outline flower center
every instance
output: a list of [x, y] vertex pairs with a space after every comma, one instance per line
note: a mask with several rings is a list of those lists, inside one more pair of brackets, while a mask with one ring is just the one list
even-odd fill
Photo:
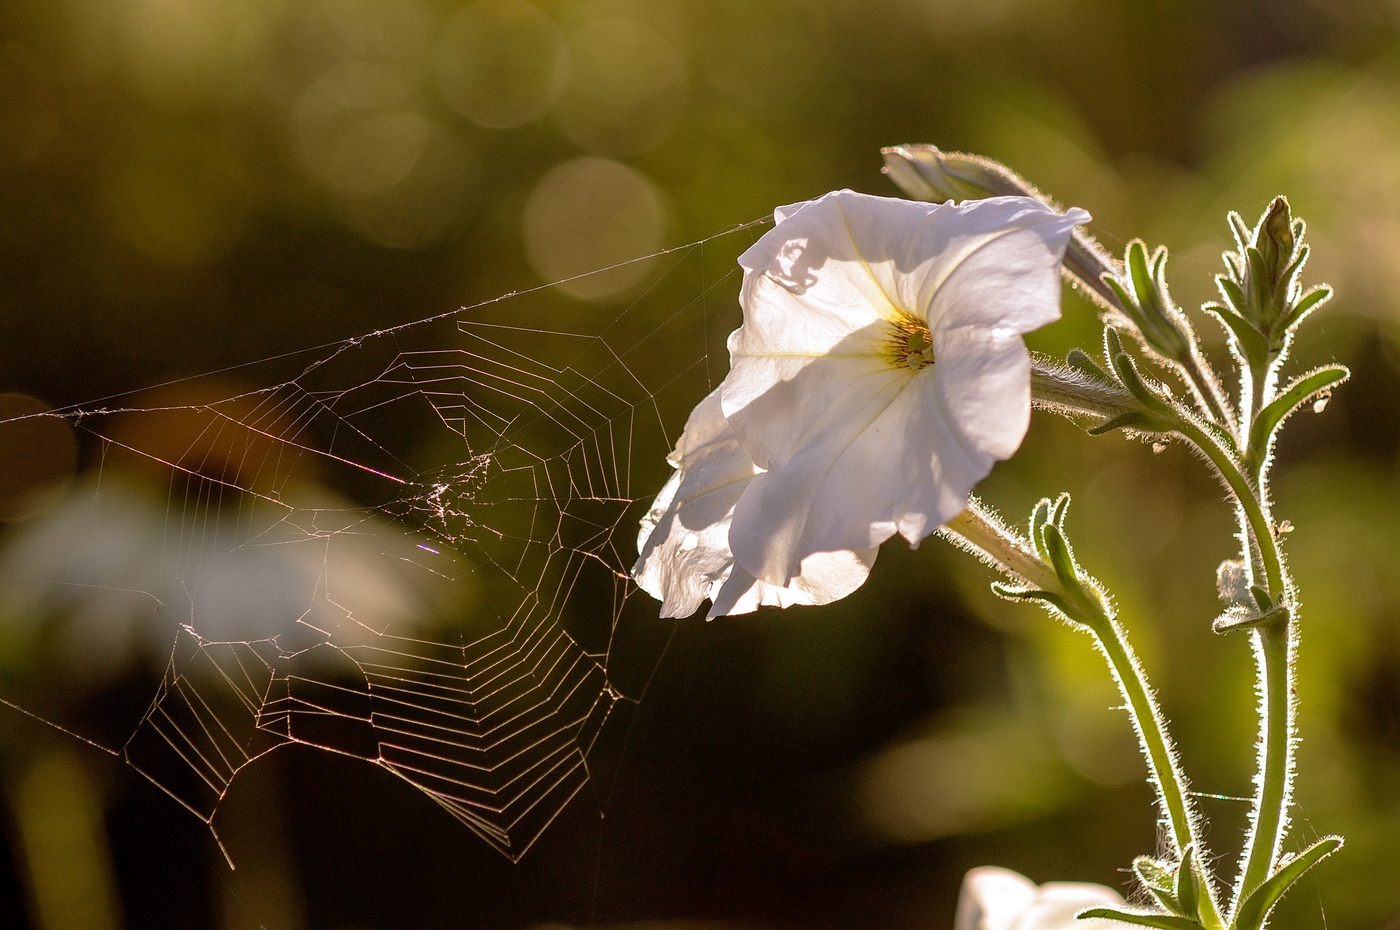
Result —
[[893, 322], [894, 330], [887, 338], [885, 345], [886, 355], [893, 368], [905, 367], [913, 371], [919, 371], [933, 364], [935, 360], [929, 328], [921, 321], [910, 316], [902, 316]]

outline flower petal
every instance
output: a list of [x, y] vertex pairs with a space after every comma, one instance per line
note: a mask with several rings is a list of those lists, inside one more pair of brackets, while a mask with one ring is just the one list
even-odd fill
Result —
[[[915, 544], [963, 508], [971, 487], [1018, 447], [1030, 420], [1029, 359], [1019, 335], [1059, 316], [1059, 264], [1073, 226], [1088, 218], [1081, 210], [1062, 215], [1027, 197], [935, 205], [842, 192], [778, 211], [778, 225], [740, 258], [746, 272], [743, 292], [744, 324], [730, 336], [732, 370], [721, 387], [722, 409], [745, 453], [767, 473], [749, 484], [737, 507], [729, 541], [741, 567], [766, 583], [784, 585], [812, 553], [874, 547], [897, 531]], [[926, 321], [931, 331], [932, 369], [904, 364], [899, 341]]]
[[1101, 919], [1079, 920], [1075, 915], [1086, 908], [1098, 906], [1123, 906], [1123, 897], [1107, 886], [1085, 883], [1053, 882], [1038, 886], [1015, 871], [996, 867], [979, 867], [968, 872], [964, 880], [958, 904], [954, 930], [1105, 930], [1126, 925], [1121, 922]]
[[[965, 441], [948, 415], [934, 366], [891, 390], [863, 393], [849, 388], [847, 398], [866, 401], [852, 412], [833, 401], [830, 428], [813, 436], [794, 459], [752, 480], [736, 506], [729, 542], [739, 565], [769, 583], [783, 583], [788, 568], [815, 552], [876, 546], [898, 532], [914, 544], [966, 507], [967, 493], [990, 469], [995, 458]], [[800, 377], [794, 383], [801, 389], [810, 378]], [[820, 375], [816, 365], [802, 375]]]
[[1034, 903], [1037, 892], [1035, 884], [1020, 874], [1004, 868], [986, 866], [973, 869], [964, 877], [957, 908], [954, 930], [1012, 930], [1021, 914]]
[[662, 617], [691, 616], [706, 597], [714, 601], [709, 617], [750, 612], [760, 607], [826, 603], [848, 595], [864, 582], [875, 559], [876, 550], [817, 553], [804, 561], [788, 586], [768, 585], [736, 569], [727, 541], [734, 507], [749, 482], [760, 472], [741, 449], [720, 412], [719, 394], [716, 390], [694, 409], [671, 460], [676, 469], [642, 521], [638, 539], [639, 558], [632, 572], [639, 586], [663, 602]]

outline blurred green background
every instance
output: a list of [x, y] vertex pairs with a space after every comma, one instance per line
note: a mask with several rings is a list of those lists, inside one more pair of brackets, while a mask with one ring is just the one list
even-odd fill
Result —
[[[8, 0], [0, 6], [0, 386], [7, 416], [100, 399], [411, 321], [698, 240], [836, 187], [894, 194], [879, 172], [879, 146], [921, 141], [999, 158], [1060, 200], [1092, 211], [1094, 232], [1115, 252], [1135, 235], [1173, 250], [1169, 278], [1183, 306], [1211, 299], [1232, 209], [1251, 222], [1278, 192], [1311, 224], [1310, 282], [1328, 281], [1339, 294], [1301, 339], [1299, 365], [1340, 360], [1355, 373], [1322, 415], [1300, 414], [1281, 445], [1276, 494], [1305, 608], [1301, 679], [1303, 735], [1295, 843], [1338, 831], [1349, 845], [1285, 900], [1277, 927], [1400, 927], [1400, 295], [1400, 6], [1389, 2], [1013, 0], [654, 0]], [[993, 600], [981, 568], [934, 542], [915, 552], [891, 544], [862, 592], [833, 608], [678, 624], [600, 785], [579, 797], [520, 866], [507, 863], [416, 792], [365, 765], [288, 748], [248, 768], [229, 794], [218, 825], [240, 867], [230, 872], [203, 826], [113, 758], [0, 707], [0, 924], [21, 927], [517, 928], [544, 925], [914, 928], [950, 926], [961, 874], [979, 863], [1123, 888], [1127, 863], [1157, 842], [1144, 772], [1105, 670], [1086, 642], [1032, 610]], [[1252, 680], [1246, 645], [1212, 636], [1215, 565], [1231, 554], [1230, 517], [1215, 486], [1182, 448], [1161, 451], [1038, 416], [1023, 451], [982, 486], [983, 496], [1019, 520], [1039, 496], [1073, 492], [1072, 525], [1084, 563], [1114, 590], [1176, 731], [1226, 865], [1237, 850], [1253, 762]], [[722, 337], [738, 320], [731, 260], [757, 233], [719, 238], [677, 278], [653, 261], [565, 284], [521, 309], [521, 324], [590, 330], [632, 306], [660, 320], [708, 291], [704, 341], [673, 348], [723, 370]], [[161, 671], [155, 659], [92, 689], [55, 634], [19, 635], [20, 618], [0, 615], [0, 697], [84, 734], [114, 733], [141, 712]], [[111, 448], [11, 426], [1, 465], [10, 546], [49, 512], [17, 494], [56, 475], [90, 482]], [[1036, 336], [1038, 348], [1057, 351], [1095, 339], [1091, 310], [1071, 297], [1062, 324]], [[706, 386], [699, 375], [661, 410], [676, 429]], [[219, 397], [262, 383], [232, 371]]]

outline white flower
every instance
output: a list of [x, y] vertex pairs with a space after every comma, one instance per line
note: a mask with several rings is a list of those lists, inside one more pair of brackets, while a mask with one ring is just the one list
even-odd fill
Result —
[[841, 191], [776, 211], [777, 225], [741, 256], [743, 324], [728, 340], [733, 366], [720, 388], [722, 414], [754, 468], [733, 509], [727, 543], [740, 569], [770, 585], [785, 586], [797, 575], [815, 582], [807, 562], [814, 554], [867, 551], [897, 533], [915, 545], [964, 508], [973, 486], [1019, 446], [1030, 420], [1029, 357], [1021, 335], [1059, 318], [1059, 268], [1072, 228], [1090, 218], [1080, 209], [1061, 214], [1030, 198], [1008, 197], [954, 204], [930, 204]]
[[632, 573], [642, 588], [662, 601], [662, 617], [689, 617], [707, 597], [714, 602], [709, 616], [748, 613], [762, 606], [827, 603], [850, 594], [866, 580], [877, 551], [814, 553], [804, 560], [797, 574], [784, 586], [765, 584], [735, 566], [728, 542], [730, 522], [737, 500], [759, 471], [738, 445], [720, 411], [719, 393], [714, 391], [694, 409], [676, 449], [668, 459], [676, 469], [641, 524], [638, 545], [640, 556]]
[[1125, 901], [1118, 893], [1102, 885], [1082, 883], [1054, 882], [1038, 886], [1020, 874], [1003, 868], [981, 867], [969, 872], [963, 881], [954, 930], [1108, 930], [1130, 926], [1119, 921], [1100, 919], [1079, 920], [1074, 915], [1085, 909], [1099, 906], [1122, 907]]

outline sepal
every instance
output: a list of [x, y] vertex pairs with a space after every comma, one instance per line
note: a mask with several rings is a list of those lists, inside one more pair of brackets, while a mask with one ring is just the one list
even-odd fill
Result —
[[1148, 347], [1161, 358], [1180, 363], [1186, 360], [1195, 337], [1186, 317], [1170, 298], [1165, 279], [1166, 249], [1161, 246], [1149, 256], [1143, 240], [1133, 240], [1125, 251], [1125, 273], [1107, 281], [1119, 296], [1124, 313], [1132, 322]]
[[[1299, 280], [1310, 251], [1304, 243], [1305, 223], [1293, 218], [1286, 198], [1278, 197], [1273, 200], [1252, 231], [1235, 212], [1229, 218], [1237, 248], [1224, 256], [1227, 272], [1217, 277], [1217, 284], [1225, 303], [1208, 307], [1230, 330], [1249, 365], [1260, 368], [1285, 355], [1293, 333], [1302, 320], [1331, 296], [1330, 288], [1320, 285], [1304, 292]], [[1258, 339], [1244, 333], [1241, 324], [1254, 331]]]
[[1169, 866], [1145, 856], [1139, 856], [1132, 862], [1133, 873], [1140, 883], [1165, 910], [1177, 914], [1181, 914], [1181, 907], [1175, 892], [1175, 873]]
[[1112, 615], [1107, 596], [1100, 584], [1078, 564], [1064, 530], [1070, 499], [1069, 494], [1061, 494], [1056, 500], [1042, 499], [1033, 508], [1029, 523], [1029, 539], [1035, 554], [1053, 570], [1061, 590], [1056, 592], [1026, 588], [1011, 588], [1004, 586], [996, 591], [1003, 596], [1023, 600], [1036, 600], [1053, 609], [1074, 624], [1089, 625]]
[[1317, 863], [1343, 847], [1345, 841], [1339, 836], [1332, 835], [1324, 838], [1290, 859], [1269, 878], [1248, 894], [1240, 905], [1231, 923], [1232, 930], [1259, 930], [1272, 909], [1291, 886]]

